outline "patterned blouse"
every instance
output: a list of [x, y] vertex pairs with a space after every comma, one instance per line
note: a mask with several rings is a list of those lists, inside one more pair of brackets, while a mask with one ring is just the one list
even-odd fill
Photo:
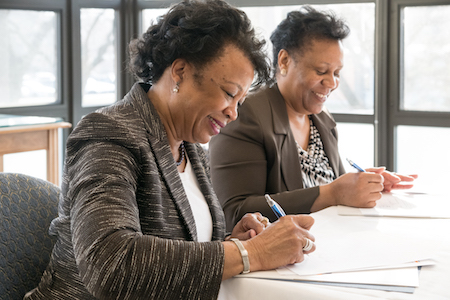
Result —
[[334, 173], [331, 167], [328, 159], [323, 147], [322, 141], [319, 132], [309, 117], [310, 127], [310, 137], [308, 147], [306, 151], [296, 142], [300, 161], [304, 188], [308, 188], [321, 185], [327, 184], [332, 182], [334, 177]]

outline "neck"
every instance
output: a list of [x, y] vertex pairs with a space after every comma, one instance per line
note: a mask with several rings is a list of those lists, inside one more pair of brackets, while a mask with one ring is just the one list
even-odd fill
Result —
[[309, 143], [310, 127], [309, 118], [307, 114], [303, 114], [299, 113], [288, 107], [287, 111], [291, 130], [294, 137], [297, 142], [303, 149], [307, 149], [308, 143]]
[[163, 83], [160, 80], [157, 84], [153, 85], [149, 90], [147, 94], [149, 98], [156, 110], [162, 122], [166, 132], [170, 148], [175, 161], [178, 161], [180, 158], [180, 153], [179, 149], [181, 144], [184, 141], [180, 138], [177, 138], [178, 135], [172, 115], [171, 110], [171, 101], [172, 101], [170, 92], [164, 92], [167, 91], [171, 91], [167, 87], [165, 88]]
[[302, 113], [300, 113], [292, 108], [290, 105], [286, 104], [287, 111], [288, 117], [290, 122], [293, 123], [300, 125], [305, 125], [303, 124], [308, 123], [309, 125], [309, 119], [308, 114]]

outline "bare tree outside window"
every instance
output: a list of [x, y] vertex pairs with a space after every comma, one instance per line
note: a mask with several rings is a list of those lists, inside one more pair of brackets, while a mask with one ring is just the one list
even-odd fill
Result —
[[82, 8], [80, 12], [81, 36], [82, 86], [82, 107], [110, 105], [117, 100], [117, 52], [115, 30], [116, 26], [115, 13], [114, 9], [104, 9]]
[[0, 92], [0, 107], [7, 107], [30, 106], [51, 104], [58, 101], [57, 59], [57, 38], [56, 34], [57, 22], [57, 16], [55, 12], [45, 11], [17, 10], [10, 10], [0, 9]]
[[450, 77], [448, 73], [448, 66], [450, 66], [450, 36], [449, 32], [450, 24], [450, 5], [443, 6], [430, 6], [406, 7], [403, 12], [404, 20], [403, 24], [404, 28], [403, 53], [403, 95], [401, 108], [405, 110], [428, 111], [450, 111]]

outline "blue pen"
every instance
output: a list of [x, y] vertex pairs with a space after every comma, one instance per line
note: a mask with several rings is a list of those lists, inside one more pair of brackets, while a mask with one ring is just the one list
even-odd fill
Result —
[[367, 172], [362, 168], [360, 167], [351, 160], [347, 158], [347, 160], [351, 166], [358, 170], [360, 172]]
[[278, 218], [279, 218], [286, 215], [286, 214], [279, 204], [275, 201], [267, 194], [265, 194], [265, 197], [268, 204], [277, 217]]

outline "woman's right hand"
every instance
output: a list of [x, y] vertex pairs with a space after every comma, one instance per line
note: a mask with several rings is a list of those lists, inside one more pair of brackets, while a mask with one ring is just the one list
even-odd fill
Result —
[[376, 201], [380, 199], [384, 187], [383, 185], [384, 179], [381, 173], [384, 169], [380, 169], [376, 172], [347, 173], [341, 176], [329, 184], [330, 199], [333, 199], [334, 205], [343, 205], [362, 208], [370, 208], [376, 206]]
[[246, 241], [242, 241], [249, 254], [250, 266], [250, 271], [267, 270], [274, 269], [278, 267], [300, 262], [304, 260], [304, 254], [310, 253], [316, 250], [315, 244], [309, 252], [304, 252], [302, 248], [306, 245], [306, 237], [314, 242], [315, 238], [309, 231], [314, 222], [313, 217], [306, 215], [289, 215], [281, 218], [267, 227], [260, 233], [254, 237]]

